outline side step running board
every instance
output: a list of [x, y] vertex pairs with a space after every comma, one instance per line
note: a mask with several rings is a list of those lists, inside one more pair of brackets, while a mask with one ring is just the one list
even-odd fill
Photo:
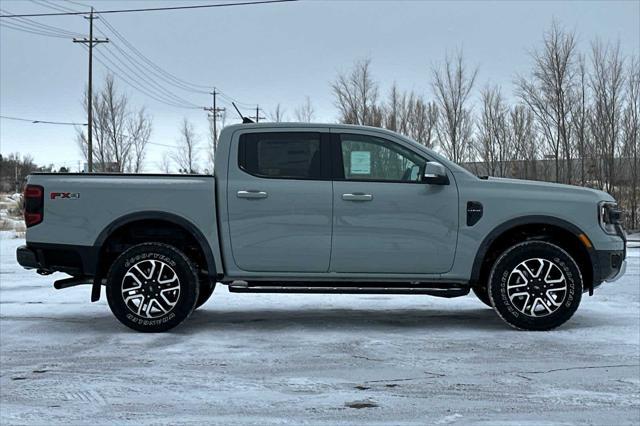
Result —
[[329, 285], [323, 282], [305, 283], [288, 283], [254, 282], [250, 283], [242, 282], [235, 282], [229, 285], [229, 291], [236, 293], [306, 293], [329, 294], [415, 294], [428, 295], [449, 298], [463, 296], [469, 294], [470, 288], [459, 284], [428, 284], [422, 283], [414, 285], [406, 285], [409, 283], [371, 283], [349, 282]]

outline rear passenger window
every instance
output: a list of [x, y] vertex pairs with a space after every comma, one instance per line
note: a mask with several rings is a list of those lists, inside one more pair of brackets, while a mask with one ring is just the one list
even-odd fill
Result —
[[311, 179], [320, 179], [322, 174], [320, 147], [320, 134], [307, 132], [271, 132], [269, 133], [252, 133], [241, 135], [239, 149], [239, 164], [240, 168], [253, 175], [261, 177], [276, 178]]

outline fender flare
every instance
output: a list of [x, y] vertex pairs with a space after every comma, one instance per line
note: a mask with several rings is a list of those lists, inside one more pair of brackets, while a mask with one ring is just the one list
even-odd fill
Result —
[[[509, 220], [495, 227], [483, 240], [478, 249], [473, 264], [470, 282], [477, 282], [480, 278], [480, 274], [483, 262], [490, 246], [502, 235], [508, 231], [519, 226], [533, 224], [550, 225], [561, 228], [571, 233], [577, 237], [581, 234], [586, 234], [577, 226], [565, 220], [553, 216], [537, 215], [528, 215]], [[598, 279], [597, 268], [598, 262], [593, 247], [589, 248], [585, 247], [588, 253], [592, 265], [594, 281]]]
[[[176, 214], [159, 211], [141, 211], [122, 216], [114, 220], [102, 230], [96, 239], [93, 246], [96, 254], [100, 252], [105, 242], [113, 232], [125, 225], [134, 222], [142, 220], [162, 220], [183, 228], [193, 236], [202, 249], [206, 259], [208, 274], [211, 277], [216, 277], [217, 273], [213, 252], [211, 247], [207, 240], [200, 230], [190, 221]], [[99, 300], [102, 277], [101, 278], [97, 272], [93, 281], [91, 301], [94, 302]], [[97, 255], [96, 260], [95, 270], [97, 270], [99, 259]]]

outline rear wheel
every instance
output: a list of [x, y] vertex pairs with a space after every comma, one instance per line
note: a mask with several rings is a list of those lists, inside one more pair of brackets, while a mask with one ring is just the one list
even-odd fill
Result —
[[571, 318], [580, 304], [583, 286], [582, 276], [579, 267], [571, 256], [563, 249], [551, 243], [543, 241], [531, 241], [517, 244], [506, 250], [495, 263], [490, 274], [488, 292], [491, 303], [496, 311], [503, 320], [515, 328], [529, 330], [549, 330], [561, 325]]
[[199, 295], [198, 277], [191, 261], [178, 249], [170, 245], [159, 243], [143, 243], [132, 247], [121, 254], [113, 263], [108, 273], [106, 290], [108, 303], [113, 313], [120, 322], [135, 330], [145, 332], [160, 332], [169, 330], [181, 323], [192, 313]]

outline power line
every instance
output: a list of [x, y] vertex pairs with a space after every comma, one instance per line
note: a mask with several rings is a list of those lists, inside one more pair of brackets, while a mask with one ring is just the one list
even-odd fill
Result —
[[146, 142], [151, 145], [159, 146], [176, 149], [178, 149], [180, 148], [175, 145], [164, 144], [155, 142]]
[[[62, 35], [73, 36], [78, 36], [81, 34], [74, 32], [70, 31], [57, 27], [45, 24], [40, 23], [34, 20], [26, 18], [15, 18], [17, 19], [10, 24], [15, 25], [22, 24], [24, 27], [39, 31], [44, 31]], [[0, 8], [1, 13], [9, 13], [7, 10]]]
[[[125, 13], [140, 12], [163, 11], [178, 10], [199, 9], [221, 7], [241, 6], [278, 3], [291, 2], [298, 1], [296, 0], [262, 0], [260, 1], [228, 3], [224, 3], [201, 5], [178, 6], [150, 8], [124, 9], [95, 11], [95, 13], [103, 14], [114, 13]], [[36, 17], [53, 16], [78, 15], [83, 15], [87, 12], [56, 12], [54, 13], [45, 13], [23, 14], [13, 15], [15, 14], [6, 14], [0, 15], [0, 18]]]
[[[88, 5], [77, 1], [71, 0], [62, 0], [65, 1], [67, 3], [75, 4], [75, 5], [83, 7], [91, 7]], [[68, 8], [65, 9], [72, 10], [74, 9]]]
[[[126, 59], [128, 63], [126, 63], [119, 58], [113, 51], [109, 51], [118, 62], [122, 64], [136, 75], [141, 77], [142, 81], [152, 83], [158, 90], [179, 103], [187, 104], [197, 108], [197, 105], [175, 94], [162, 86], [153, 78], [154, 76], [163, 80], [168, 81], [152, 69], [150, 69], [138, 60], [134, 56], [123, 49], [116, 44], [111, 45]], [[106, 36], [107, 34], [99, 29], [100, 33]], [[199, 94], [204, 92], [198, 91]]]
[[72, 37], [67, 36], [44, 32], [26, 28], [15, 25], [14, 23], [0, 22], [0, 27], [5, 28], [11, 29], [19, 31], [36, 35], [51, 37], [56, 38], [63, 38], [67, 39]]
[[[101, 16], [101, 21], [104, 21], [104, 25], [110, 29], [113, 34], [135, 53], [131, 54], [116, 44], [111, 44], [107, 47], [106, 52], [110, 56], [102, 58], [104, 59], [119, 69], [137, 84], [141, 86], [146, 86], [146, 89], [154, 94], [158, 97], [169, 101], [173, 104], [179, 104], [194, 108], [199, 108], [199, 106], [175, 94], [159, 84], [155, 79], [150, 78], [150, 74], [155, 75], [171, 84], [176, 85], [173, 81], [170, 81], [160, 73], [146, 66], [134, 56], [136, 53], [140, 56], [145, 56], [130, 43], [110, 24]], [[107, 32], [101, 30], [100, 20], [96, 23], [97, 31], [107, 38], [108, 36]], [[151, 64], [158, 70], [170, 75], [145, 57], [146, 62]], [[188, 90], [204, 94], [209, 94], [201, 90], [196, 91], [191, 88], [186, 87]], [[109, 46], [113, 46], [122, 56], [117, 55], [116, 52], [109, 50]], [[63, 8], [67, 11], [77, 12], [78, 11], [70, 8]], [[183, 82], [176, 77], [170, 76], [178, 81]], [[181, 85], [178, 88], [185, 89], [185, 86]], [[42, 3], [35, 0], [31, 0], [39, 4]], [[43, 0], [46, 4], [50, 2]], [[126, 70], [120, 67], [121, 64]]]
[[63, 125], [86, 126], [86, 123], [66, 122], [39, 120], [24, 118], [1, 115], [0, 114], [0, 118], [5, 119], [19, 121], [29, 122], [33, 124], [42, 124]]
[[62, 12], [76, 12], [76, 11], [61, 5], [57, 5], [47, 0], [29, 0], [33, 3], [51, 9]]
[[130, 65], [115, 54], [111, 49], [108, 48], [104, 51], [109, 54], [113, 60], [120, 64], [128, 70], [127, 75], [131, 78], [137, 77], [136, 81], [141, 85], [143, 85], [148, 82], [146, 86], [148, 90], [152, 91], [162, 97], [178, 104], [181, 104], [195, 108], [199, 108], [197, 105], [173, 93], [165, 88], [152, 78], [129, 57], [126, 52], [125, 52], [117, 46], [113, 45], [132, 65]]
[[171, 84], [182, 89], [182, 90], [195, 92], [196, 93], [207, 94], [210, 92], [201, 89], [210, 89], [210, 86], [199, 85], [185, 81], [166, 71], [152, 61], [141, 52], [133, 45], [120, 33], [103, 17], [102, 18], [103, 22], [116, 37], [117, 38], [136, 55], [164, 77], [160, 77]]
[[[191, 109], [199, 109], [199, 107], [194, 107], [189, 105], [179, 104], [161, 97], [163, 95], [154, 92], [145, 87], [141, 87], [141, 82], [131, 76], [123, 77], [123, 75], [126, 75], [126, 71], [116, 64], [105, 55], [103, 55], [98, 51], [96, 51], [96, 60], [100, 63], [113, 74], [126, 84], [135, 90], [161, 103], [178, 108]], [[112, 68], [116, 68], [119, 72], [116, 71]]]
[[[103, 15], [100, 21], [96, 23], [99, 28], [103, 23], [112, 34], [118, 39], [131, 51], [135, 58], [125, 52], [115, 44], [114, 45], [117, 49], [131, 60], [136, 62], [143, 68], [149, 71], [172, 86], [185, 91], [201, 94], [210, 94], [211, 85], [204, 85], [192, 83], [178, 77], [159, 66], [146, 56], [131, 43], [127, 39], [124, 35], [119, 32]], [[223, 101], [230, 105], [232, 101], [246, 108], [253, 108], [254, 103], [242, 102], [222, 92], [218, 91], [221, 96]], [[87, 7], [78, 2], [67, 0], [67, 2]], [[136, 59], [140, 59], [151, 67], [151, 69]], [[106, 37], [108, 35], [103, 31], [100, 32]], [[70, 8], [66, 8], [67, 10], [78, 11]]]
[[241, 102], [234, 98], [221, 91], [217, 92], [220, 94], [222, 98], [226, 100], [226, 102], [231, 103], [235, 103], [235, 104], [243, 106], [243, 108], [247, 109], [252, 108], [256, 104], [254, 103]]
[[[124, 60], [113, 51], [105, 49], [109, 56], [96, 52], [96, 59], [106, 68], [132, 88], [148, 96], [157, 101], [177, 108], [196, 109], [201, 107], [177, 95], [161, 85], [156, 79], [150, 78], [150, 74], [175, 87], [192, 93], [207, 94], [212, 93], [201, 89], [210, 87], [189, 82], [173, 75], [156, 64], [143, 54], [102, 16], [101, 22], [133, 53], [130, 54], [115, 43], [114, 48], [123, 56]], [[0, 21], [0, 25], [40, 35], [62, 38], [68, 38], [73, 35], [82, 35], [55, 27], [42, 24], [17, 15], [10, 15], [17, 18], [12, 22]], [[31, 0], [36, 4], [57, 10], [61, 10], [73, 15], [86, 13], [62, 6], [56, 6], [45, 0]], [[228, 104], [234, 101], [248, 108], [255, 104], [241, 102], [225, 93], [218, 92], [222, 97], [221, 101]], [[99, 32], [106, 37], [106, 33], [100, 29], [100, 23], [96, 22]], [[89, 43], [87, 39], [76, 40], [76, 42]], [[8, 11], [0, 9], [4, 14]], [[113, 68], [118, 69], [120, 73], [116, 72]]]
[[[192, 83], [178, 77], [162, 68], [146, 56], [138, 49], [122, 34], [103, 16], [101, 16], [101, 21], [97, 23], [99, 28], [104, 24], [114, 37], [119, 39], [125, 47], [132, 53], [130, 54], [114, 43], [113, 46], [133, 64], [136, 68], [145, 70], [145, 80], [149, 78], [149, 72], [168, 84], [181, 90], [199, 94], [212, 94], [209, 90], [206, 91], [202, 89], [209, 89], [211, 86]], [[229, 104], [234, 101], [248, 108], [253, 108], [254, 103], [241, 102], [218, 90], [218, 92], [226, 103]], [[108, 36], [104, 30], [98, 30], [105, 36]]]
[[40, 28], [21, 21], [16, 21], [10, 22], [0, 21], [0, 27], [7, 28], [23, 32], [44, 36], [56, 38], [63, 38], [68, 39], [73, 37], [73, 33], [69, 32], [65, 32]]

